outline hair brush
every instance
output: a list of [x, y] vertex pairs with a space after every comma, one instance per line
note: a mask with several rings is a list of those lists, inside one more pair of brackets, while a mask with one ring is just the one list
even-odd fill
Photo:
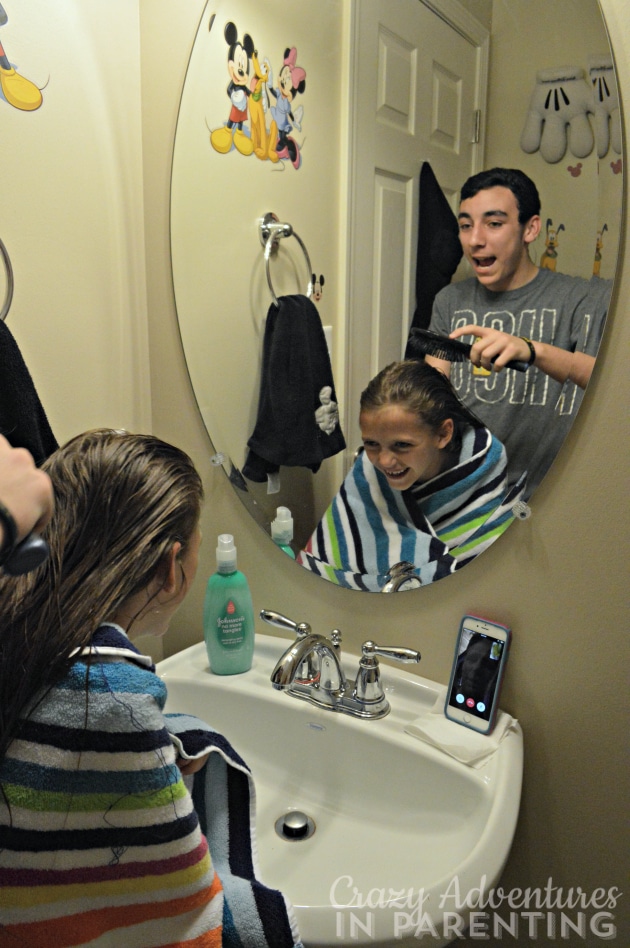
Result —
[[41, 536], [31, 533], [18, 544], [17, 544], [3, 563], [1, 568], [9, 575], [15, 577], [23, 575], [37, 568], [45, 562], [49, 555], [49, 548], [47, 543]]
[[[469, 359], [472, 345], [445, 336], [426, 329], [412, 328], [409, 337], [407, 347], [407, 355], [414, 357], [429, 355], [439, 359], [454, 362], [462, 362]], [[505, 368], [510, 368], [524, 373], [529, 367], [527, 362], [519, 360], [512, 360], [507, 362]]]

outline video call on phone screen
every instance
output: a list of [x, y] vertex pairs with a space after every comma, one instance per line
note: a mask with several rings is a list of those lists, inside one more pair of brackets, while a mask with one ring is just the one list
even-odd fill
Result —
[[449, 700], [449, 705], [463, 710], [482, 719], [489, 720], [497, 684], [500, 661], [505, 643], [490, 636], [464, 628], [462, 634], [459, 652]]

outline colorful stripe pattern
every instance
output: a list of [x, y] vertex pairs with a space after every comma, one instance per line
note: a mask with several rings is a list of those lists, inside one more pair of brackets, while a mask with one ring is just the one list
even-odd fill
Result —
[[[223, 886], [226, 909], [223, 920], [225, 941], [246, 948], [299, 948], [301, 944], [292, 907], [281, 891], [269, 889], [260, 882], [255, 833], [256, 800], [254, 783], [249, 769], [223, 736], [209, 728], [197, 719], [182, 715], [168, 715], [169, 729], [176, 742], [180, 734], [185, 734], [185, 749], [188, 757], [197, 757], [196, 747], [201, 747], [201, 751], [214, 750], [205, 768], [195, 774], [192, 795], [202, 828], [208, 839], [215, 867]], [[238, 910], [230, 912], [235, 905]]]
[[506, 455], [502, 444], [485, 428], [469, 428], [464, 436], [458, 464], [429, 481], [402, 491], [393, 490], [363, 452], [357, 459], [305, 548], [296, 558], [302, 565], [342, 586], [378, 592], [387, 583], [389, 567], [401, 561], [411, 562], [424, 585], [453, 572], [482, 552], [504, 531], [514, 518], [512, 507], [522, 494], [521, 483], [508, 493]]
[[[34, 948], [66, 948], [77, 945], [124, 948], [212, 948], [240, 944], [224, 932], [224, 918], [239, 912], [226, 906], [223, 885], [212, 863], [205, 835], [176, 763], [176, 753], [165, 715], [166, 688], [146, 658], [139, 655], [121, 630], [111, 626], [97, 630], [92, 653], [78, 657], [69, 674], [34, 707], [0, 766], [0, 782], [6, 798], [0, 800], [0, 945]], [[243, 814], [249, 828], [251, 814], [247, 808]], [[107, 642], [99, 654], [98, 641]]]

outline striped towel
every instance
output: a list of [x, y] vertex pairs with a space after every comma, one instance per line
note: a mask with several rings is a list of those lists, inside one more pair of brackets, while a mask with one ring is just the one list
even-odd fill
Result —
[[256, 801], [254, 780], [248, 767], [223, 736], [198, 719], [187, 715], [166, 714], [166, 721], [180, 756], [192, 759], [211, 753], [206, 765], [194, 775], [192, 796], [202, 829], [208, 840], [214, 866], [221, 880], [225, 896], [223, 922], [224, 944], [252, 948], [299, 948], [300, 942], [292, 906], [280, 891], [267, 888], [259, 881], [255, 829]]
[[[176, 750], [163, 709], [167, 691], [148, 658], [140, 655], [119, 627], [108, 625], [96, 631], [92, 649], [78, 656], [67, 675], [34, 706], [0, 766], [0, 781], [5, 797], [0, 799], [0, 945], [51, 948], [88, 945], [94, 948], [224, 948], [242, 948], [247, 943], [236, 938], [228, 920], [250, 912], [251, 906], [231, 903], [214, 865], [192, 801], [176, 763]], [[263, 887], [252, 925], [266, 912]], [[300, 943], [286, 940], [286, 918], [279, 939], [268, 944], [282, 946]], [[237, 817], [250, 826], [251, 808], [247, 808]], [[226, 772], [218, 786], [230, 779]]]
[[387, 581], [390, 567], [403, 560], [412, 563], [423, 584], [428, 584], [451, 573], [481, 553], [504, 531], [514, 518], [511, 507], [521, 497], [525, 475], [512, 491], [507, 492], [507, 461], [504, 447], [485, 427], [465, 431], [458, 464], [429, 481], [402, 491], [392, 490], [385, 477], [370, 463], [365, 452], [360, 454], [335, 497], [297, 560], [305, 567], [342, 586], [370, 591], [380, 591]]

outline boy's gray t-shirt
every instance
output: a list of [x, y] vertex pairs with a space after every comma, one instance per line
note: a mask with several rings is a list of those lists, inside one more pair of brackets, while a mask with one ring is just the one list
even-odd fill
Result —
[[[474, 277], [445, 287], [435, 298], [430, 329], [445, 335], [464, 325], [489, 326], [516, 336], [523, 336], [568, 350], [596, 354], [602, 332], [613, 282], [594, 277], [590, 280], [540, 269], [534, 279], [519, 289], [498, 293], [487, 290]], [[470, 361], [452, 363], [450, 377], [458, 396], [504, 444], [507, 452], [510, 483], [514, 483], [523, 471], [528, 471], [527, 496], [531, 494], [549, 468], [568, 430], [584, 393], [574, 383], [558, 383], [534, 366], [524, 373], [510, 370], [492, 374], [475, 368]], [[473, 342], [472, 336], [463, 341]]]

